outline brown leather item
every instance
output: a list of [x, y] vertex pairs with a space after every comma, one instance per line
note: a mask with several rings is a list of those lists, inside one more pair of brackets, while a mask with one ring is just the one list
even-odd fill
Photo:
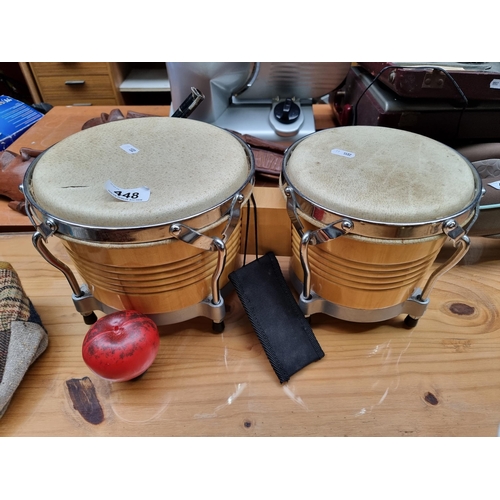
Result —
[[244, 135], [234, 131], [230, 131], [234, 134], [239, 137], [252, 147], [255, 160], [255, 167], [256, 173], [266, 174], [278, 178], [281, 173], [284, 154], [288, 146], [277, 142], [263, 140], [253, 136], [245, 134]]
[[24, 201], [24, 196], [18, 188], [22, 184], [25, 172], [33, 159], [40, 155], [43, 151], [22, 147], [19, 154], [6, 150], [0, 153], [0, 195], [4, 196], [13, 201]]
[[8, 203], [8, 206], [12, 209], [22, 214], [23, 215], [27, 215], [25, 202], [24, 200], [22, 201], [12, 201]]
[[253, 149], [254, 157], [255, 159], [256, 171], [260, 173], [277, 176], [279, 176], [281, 172], [282, 168], [283, 155], [274, 152], [261, 149]]
[[125, 119], [147, 117], [152, 117], [158, 115], [153, 115], [141, 113], [133, 111], [128, 111], [126, 116], [118, 109], [112, 109], [109, 114], [107, 113], [103, 113], [98, 117], [93, 118], [84, 123], [82, 127], [82, 130], [106, 123]]
[[238, 134], [237, 132], [233, 132], [241, 137], [248, 144], [253, 147], [277, 153], [283, 155], [285, 152], [288, 146], [284, 144], [277, 142], [267, 141], [247, 134], [243, 135]]

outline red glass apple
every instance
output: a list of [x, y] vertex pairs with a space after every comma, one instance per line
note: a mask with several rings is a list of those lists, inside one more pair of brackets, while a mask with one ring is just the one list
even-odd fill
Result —
[[151, 366], [158, 352], [160, 341], [158, 329], [154, 321], [144, 314], [131, 310], [112, 313], [101, 318], [89, 329], [83, 341], [82, 350], [83, 360], [93, 372], [105, 379], [118, 382], [127, 381], [137, 377], [142, 374]]

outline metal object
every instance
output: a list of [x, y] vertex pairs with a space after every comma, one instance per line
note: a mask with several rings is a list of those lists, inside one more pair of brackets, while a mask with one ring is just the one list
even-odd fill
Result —
[[[213, 124], [219, 127], [271, 141], [293, 141], [316, 131], [312, 109], [313, 100], [328, 94], [341, 85], [349, 71], [350, 63], [303, 63], [281, 62], [245, 63], [226, 63], [214, 62], [180, 63], [166, 63], [171, 85], [172, 107], [177, 107], [191, 85], [195, 85], [206, 97], [205, 104], [192, 114], [192, 118]], [[294, 112], [299, 114], [292, 121], [276, 119], [275, 112], [279, 115], [284, 102], [293, 103]]]
[[205, 98], [205, 97], [199, 90], [194, 87], [191, 87], [191, 94], [184, 100], [176, 111], [171, 115], [172, 117], [187, 118], [191, 115], [198, 106]]

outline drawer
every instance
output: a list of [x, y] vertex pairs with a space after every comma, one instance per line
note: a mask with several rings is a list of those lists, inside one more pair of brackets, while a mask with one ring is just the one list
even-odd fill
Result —
[[108, 64], [104, 63], [74, 62], [39, 62], [33, 63], [30, 64], [32, 70], [36, 77], [49, 76], [64, 76], [68, 74], [77, 75], [108, 75], [109, 71]]
[[44, 101], [52, 105], [68, 105], [85, 103], [94, 104], [116, 104], [116, 99], [110, 79], [108, 75], [82, 75], [70, 73], [63, 76], [38, 77], [38, 85]]

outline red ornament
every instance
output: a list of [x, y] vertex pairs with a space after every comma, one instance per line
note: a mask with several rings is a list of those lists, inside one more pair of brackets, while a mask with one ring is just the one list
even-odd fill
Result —
[[136, 311], [128, 310], [126, 311], [119, 311], [100, 318], [88, 331], [83, 341], [82, 350], [83, 359], [89, 368], [98, 375], [106, 379], [118, 382], [130, 380], [142, 374], [151, 366], [158, 352], [160, 340], [158, 328], [152, 319]]

